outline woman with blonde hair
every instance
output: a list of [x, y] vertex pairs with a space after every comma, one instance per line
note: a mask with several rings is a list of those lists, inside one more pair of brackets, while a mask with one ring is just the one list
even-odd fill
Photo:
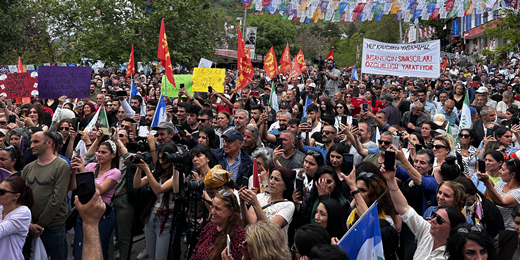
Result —
[[[436, 212], [439, 207], [446, 205], [453, 207], [461, 211], [465, 205], [465, 188], [462, 184], [452, 181], [443, 181], [437, 189], [436, 202], [437, 200], [437, 206], [431, 206], [424, 212], [423, 217], [426, 219], [432, 216], [432, 212]], [[471, 224], [472, 220], [467, 218], [467, 222]]]
[[[243, 255], [242, 259], [247, 260], [253, 259], [258, 260], [280, 260], [291, 259], [291, 254], [284, 237], [283, 231], [275, 224], [269, 221], [258, 221], [258, 222], [248, 225], [245, 230], [246, 240], [241, 244], [240, 248]], [[221, 256], [223, 260], [231, 260], [233, 259], [231, 255], [227, 255], [227, 248], [222, 251]]]

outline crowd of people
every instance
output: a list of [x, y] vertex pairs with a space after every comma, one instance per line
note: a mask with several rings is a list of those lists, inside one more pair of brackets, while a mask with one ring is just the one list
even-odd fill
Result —
[[[0, 249], [7, 259], [29, 259], [33, 240], [39, 238], [51, 260], [67, 259], [69, 247], [65, 232], [74, 228], [74, 240], [71, 248], [74, 259], [110, 259], [116, 246], [115, 259], [130, 259], [133, 237], [144, 232], [147, 249], [139, 253], [138, 259], [194, 259], [350, 259], [337, 244], [373, 203], [377, 203], [385, 259], [518, 259], [520, 224], [520, 122], [520, 63], [512, 58], [500, 62], [483, 65], [463, 63], [456, 59], [435, 79], [360, 74], [360, 80], [352, 76], [351, 68], [336, 69], [334, 60], [327, 60], [323, 70], [309, 69], [293, 79], [281, 74], [270, 80], [263, 70], [256, 68], [253, 82], [241, 89], [237, 89], [238, 74], [231, 69], [226, 72], [223, 94], [215, 91], [192, 94], [181, 87], [176, 98], [161, 95], [161, 73], [141, 74], [126, 78], [124, 72], [111, 74], [104, 70], [92, 75], [89, 98], [31, 99], [31, 103], [22, 105], [12, 100], [0, 100], [0, 167], [5, 175], [0, 185]], [[85, 172], [92, 172], [96, 191], [89, 202], [77, 199], [86, 190], [78, 181]], [[160, 97], [166, 102], [166, 121], [152, 125]], [[465, 99], [469, 100], [472, 127], [461, 128], [461, 118]], [[396, 153], [394, 168], [385, 163], [385, 153]], [[96, 121], [96, 111], [105, 107], [107, 120]], [[132, 83], [140, 94], [131, 96]], [[278, 104], [269, 105], [275, 94]], [[188, 249], [181, 252], [181, 243], [186, 243]]]

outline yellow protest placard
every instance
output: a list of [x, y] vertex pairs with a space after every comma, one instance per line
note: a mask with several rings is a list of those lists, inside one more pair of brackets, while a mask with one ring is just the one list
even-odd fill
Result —
[[225, 69], [209, 68], [195, 68], [193, 72], [193, 81], [192, 90], [195, 92], [207, 92], [209, 86], [219, 93], [224, 93], [224, 88], [223, 83], [225, 79]]

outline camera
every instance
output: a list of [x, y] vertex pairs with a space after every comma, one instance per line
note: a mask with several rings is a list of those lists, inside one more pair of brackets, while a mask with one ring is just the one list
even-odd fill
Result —
[[187, 182], [184, 184], [185, 190], [185, 191], [198, 192], [203, 193], [204, 187], [204, 181], [202, 180], [191, 179], [191, 180]]
[[162, 158], [161, 157], [162, 161], [163, 164], [170, 163], [180, 163], [184, 162], [184, 158], [182, 155], [175, 153], [164, 152]]
[[136, 153], [139, 151], [144, 152], [148, 152], [150, 151], [150, 147], [149, 147], [148, 143], [129, 143], [128, 142], [127, 147], [128, 152], [132, 153]]
[[144, 137], [138, 135], [134, 135], [134, 140], [137, 142], [141, 141], [145, 142], [147, 141], [147, 137], [146, 136]]
[[147, 164], [151, 164], [152, 162], [152, 157], [150, 153], [148, 152], [142, 152], [144, 153], [134, 155], [133, 154], [131, 159], [133, 164], [136, 164], [141, 163], [141, 159], [142, 160]]

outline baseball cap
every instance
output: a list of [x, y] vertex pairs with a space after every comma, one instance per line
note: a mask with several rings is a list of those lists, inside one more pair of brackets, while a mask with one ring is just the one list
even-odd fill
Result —
[[242, 134], [238, 131], [233, 129], [228, 132], [224, 134], [223, 133], [223, 137], [225, 137], [231, 140], [238, 140], [243, 141], [243, 137]]
[[436, 125], [441, 126], [445, 123], [446, 119], [444, 115], [442, 114], [437, 114], [433, 117], [433, 121]]
[[162, 122], [157, 126], [153, 127], [152, 130], [167, 129], [171, 129], [169, 130], [174, 131], [174, 125], [170, 122]]
[[4, 135], [5, 137], [7, 135], [8, 131], [7, 129], [0, 129], [0, 133]]
[[489, 91], [486, 87], [482, 86], [483, 87], [479, 87], [476, 92], [479, 93], [488, 93]]
[[315, 83], [311, 83], [310, 82], [309, 87], [315, 88], [316, 86], [316, 84]]
[[470, 109], [471, 115], [477, 114], [476, 113], [476, 109], [474, 107], [470, 107]]

